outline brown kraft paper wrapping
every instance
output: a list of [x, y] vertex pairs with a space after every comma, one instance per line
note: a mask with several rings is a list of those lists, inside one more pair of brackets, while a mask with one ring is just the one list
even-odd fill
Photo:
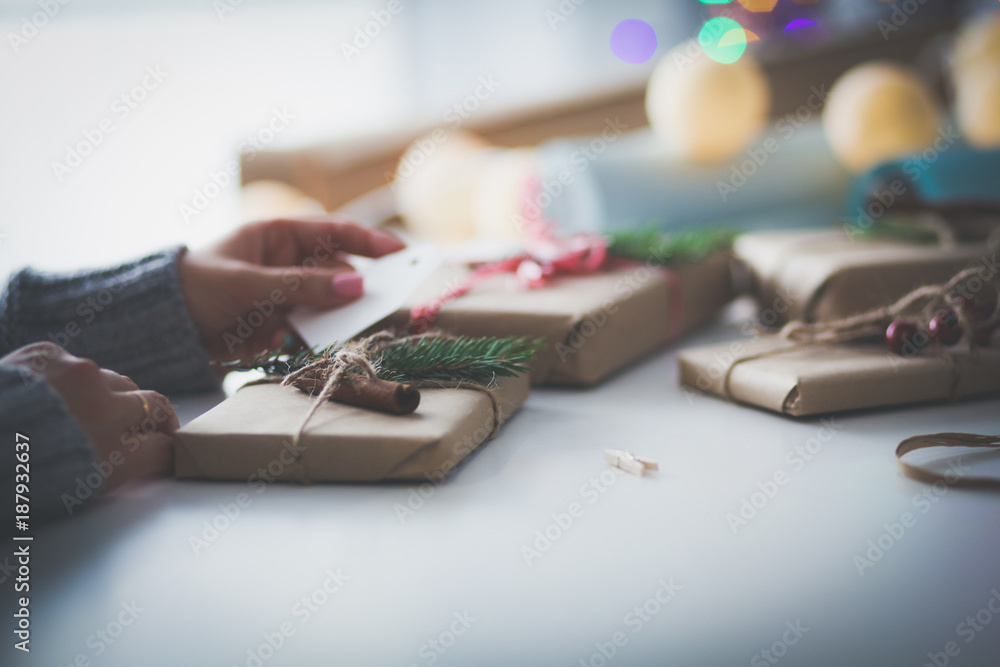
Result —
[[929, 402], [1000, 392], [1000, 349], [979, 348], [974, 359], [968, 350], [951, 351], [954, 366], [945, 358], [927, 352], [913, 357], [902, 357], [888, 352], [883, 344], [849, 344], [798, 347], [775, 353], [779, 349], [793, 348], [793, 344], [774, 335], [750, 341], [737, 341], [687, 349], [678, 354], [681, 383], [735, 401], [794, 416], [815, 415], [861, 409]]
[[815, 231], [773, 231], [745, 234], [736, 239], [734, 250], [738, 258], [748, 266], [765, 325], [778, 326], [793, 320], [812, 322], [840, 319], [873, 308], [889, 304], [922, 285], [945, 282], [962, 269], [984, 263], [988, 269], [996, 266], [994, 256], [984, 244], [962, 244], [950, 249], [935, 246], [876, 240], [852, 240], [840, 230]]
[[[266, 474], [280, 481], [311, 482], [367, 482], [385, 480], [440, 480], [488, 437], [494, 426], [494, 410], [488, 395], [474, 389], [421, 389], [421, 404], [413, 415], [392, 415], [329, 401], [310, 419], [299, 444], [299, 458], [291, 442], [314, 398], [293, 388], [270, 383], [245, 387], [177, 432], [175, 439], [175, 475], [179, 478], [201, 478], [225, 480], [246, 480]], [[501, 378], [496, 389], [501, 422], [514, 413], [527, 398], [530, 389], [527, 374], [516, 378]]]
[[[729, 253], [718, 253], [703, 261], [673, 269], [669, 278], [662, 268], [643, 265], [588, 275], [555, 277], [547, 285], [533, 290], [511, 287], [511, 276], [495, 276], [475, 286], [469, 293], [446, 303], [436, 319], [436, 327], [453, 334], [480, 337], [544, 337], [547, 346], [532, 362], [532, 383], [536, 385], [591, 385], [711, 319], [733, 296]], [[421, 288], [408, 305], [390, 318], [389, 325], [405, 327], [411, 307], [430, 301], [447, 288], [456, 285], [468, 271], [462, 267], [446, 267]]]

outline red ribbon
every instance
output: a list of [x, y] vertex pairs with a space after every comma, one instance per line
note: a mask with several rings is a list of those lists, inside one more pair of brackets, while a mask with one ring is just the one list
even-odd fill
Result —
[[[440, 310], [448, 302], [469, 293], [477, 284], [490, 277], [501, 274], [512, 274], [523, 289], [535, 289], [546, 286], [554, 278], [561, 275], [588, 275], [610, 268], [620, 268], [635, 266], [634, 262], [613, 258], [609, 255], [607, 238], [593, 234], [579, 234], [561, 238], [555, 235], [553, 224], [537, 213], [532, 215], [529, 207], [525, 206], [526, 252], [512, 257], [478, 266], [459, 284], [446, 290], [435, 299], [414, 308], [411, 312], [410, 331], [416, 334], [425, 333], [433, 329]], [[682, 331], [681, 303], [677, 275], [668, 269], [658, 267], [668, 283], [670, 302], [671, 339], [676, 338]], [[527, 183], [526, 203], [535, 201], [539, 188], [536, 178]]]
[[425, 333], [434, 328], [434, 324], [441, 309], [448, 301], [466, 294], [474, 287], [488, 277], [500, 274], [513, 274], [521, 288], [536, 289], [545, 286], [555, 277], [561, 275], [584, 275], [599, 272], [606, 267], [609, 258], [607, 240], [602, 236], [591, 234], [581, 234], [560, 238], [555, 235], [552, 223], [542, 217], [536, 205], [534, 214], [526, 204], [535, 200], [540, 188], [536, 179], [532, 178], [526, 184], [526, 194], [523, 220], [527, 237], [525, 253], [477, 267], [458, 285], [446, 290], [437, 298], [412, 310], [410, 328], [415, 333]]
[[451, 300], [466, 294], [479, 283], [492, 276], [500, 274], [513, 274], [522, 288], [535, 289], [545, 286], [555, 277], [561, 275], [583, 275], [596, 273], [604, 269], [608, 261], [607, 241], [603, 237], [592, 235], [578, 235], [572, 237], [535, 244], [530, 252], [478, 266], [459, 284], [447, 290], [435, 299], [412, 310], [410, 329], [415, 333], [425, 333], [432, 329], [442, 307]]

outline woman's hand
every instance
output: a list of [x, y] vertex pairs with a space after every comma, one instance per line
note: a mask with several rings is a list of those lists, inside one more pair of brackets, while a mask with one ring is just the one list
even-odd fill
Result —
[[91, 360], [75, 357], [53, 343], [41, 342], [21, 347], [0, 360], [2, 364], [23, 366], [43, 376], [51, 388], [60, 395], [70, 412], [92, 443], [105, 475], [105, 489], [110, 489], [136, 479], [167, 474], [171, 467], [171, 449], [172, 435], [179, 425], [177, 416], [168, 400], [157, 392], [138, 389], [137, 385], [127, 377], [100, 367]]
[[344, 253], [374, 257], [380, 257], [403, 248], [405, 244], [386, 232], [363, 228], [332, 215], [273, 220], [246, 225], [217, 245], [206, 250], [186, 253], [180, 261], [180, 279], [186, 303], [205, 347], [215, 360], [234, 360], [279, 347], [290, 330], [284, 315], [294, 306], [329, 308], [344, 304], [360, 296], [363, 291], [362, 279], [343, 258]]

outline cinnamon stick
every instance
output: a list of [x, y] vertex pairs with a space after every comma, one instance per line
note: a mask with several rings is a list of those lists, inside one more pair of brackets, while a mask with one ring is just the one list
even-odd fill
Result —
[[[405, 415], [413, 413], [420, 403], [420, 391], [409, 385], [364, 376], [352, 373], [346, 373], [341, 384], [331, 393], [330, 400], [352, 405], [374, 409], [395, 414]], [[326, 382], [326, 373], [320, 372], [315, 375], [311, 374], [299, 377], [291, 383], [302, 391], [311, 395], [319, 394]]]

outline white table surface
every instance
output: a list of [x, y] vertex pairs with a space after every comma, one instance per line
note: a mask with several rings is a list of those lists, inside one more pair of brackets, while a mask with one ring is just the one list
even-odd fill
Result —
[[[952, 489], [922, 515], [913, 498], [927, 488], [899, 475], [891, 452], [903, 436], [945, 430], [999, 433], [996, 400], [845, 416], [836, 437], [799, 471], [792, 472], [784, 457], [818, 433], [818, 421], [797, 421], [680, 392], [673, 352], [667, 351], [589, 391], [537, 390], [522, 411], [404, 523], [395, 511], [414, 491], [407, 485], [270, 486], [206, 549], [196, 554], [188, 542], [246, 489], [242, 484], [160, 481], [124, 492], [82, 515], [38, 531], [32, 546], [32, 654], [12, 650], [10, 560], [0, 563], [5, 619], [2, 665], [249, 666], [263, 636], [289, 623], [295, 632], [264, 665], [444, 665], [602, 665], [597, 647], [622, 632], [627, 641], [607, 664], [773, 664], [755, 654], [781, 641], [788, 622], [810, 628], [779, 660], [784, 665], [922, 665], [953, 640], [961, 649], [950, 665], [996, 665], [1000, 654], [1000, 618], [966, 641], [955, 629], [1000, 590], [1000, 496]], [[288, 106], [299, 118], [275, 146], [311, 142], [336, 131], [363, 133], [413, 115], [415, 101], [394, 63], [405, 62], [406, 44], [387, 37], [350, 68], [340, 59], [338, 42], [381, 1], [256, 11], [252, 2], [221, 22], [207, 1], [190, 14], [125, 15], [101, 22], [72, 2], [24, 52], [1, 51], [0, 83], [15, 94], [2, 109], [0, 178], [6, 187], [0, 234], [0, 276], [25, 264], [54, 269], [102, 265], [174, 242], [190, 243], [219, 235], [239, 222], [238, 188], [231, 187], [193, 224], [183, 224], [176, 207], [231, 157], [241, 138], [267, 121], [274, 107]], [[170, 78], [72, 177], [57, 183], [51, 167], [152, 64], [170, 71]], [[606, 447], [630, 448], [661, 463], [660, 473], [644, 478], [618, 477], [602, 494], [580, 489], [609, 470], [600, 453]], [[779, 470], [790, 479], [746, 527], [734, 535], [725, 518]], [[917, 521], [863, 578], [852, 560], [906, 511]], [[584, 512], [542, 556], [528, 564], [520, 551], [576, 501]], [[572, 61], [562, 42], [577, 39], [587, 24], [575, 21], [551, 39], [553, 58], [537, 58], [538, 80], [551, 87], [555, 65]], [[317, 591], [337, 568], [351, 579], [304, 623], [294, 604]], [[681, 586], [675, 597], [640, 627], [628, 613], [654, 596], [662, 580]], [[109, 645], [97, 633], [117, 633], [122, 604], [143, 610]], [[36, 6], [24, 3], [3, 16], [4, 35]], [[188, 419], [218, 398], [177, 400]], [[461, 637], [450, 635], [456, 612], [477, 619]], [[720, 326], [698, 337], [700, 343], [740, 334]], [[593, 79], [593, 67], [580, 65], [581, 83]], [[433, 653], [430, 640], [451, 644], [443, 654]], [[538, 94], [510, 83], [510, 94]]]
[[[959, 623], [985, 609], [1000, 584], [1000, 495], [951, 488], [932, 504], [914, 499], [929, 488], [898, 473], [892, 451], [903, 437], [941, 430], [998, 433], [997, 399], [837, 416], [836, 433], [805, 465], [792, 466], [785, 457], [819, 433], [820, 421], [797, 421], [713, 398], [686, 395], [678, 386], [675, 351], [666, 351], [588, 391], [536, 390], [522, 410], [404, 522], [397, 513], [416, 487], [396, 484], [268, 486], [197, 555], [190, 542], [247, 488], [245, 484], [163, 480], [120, 493], [81, 516], [37, 531], [34, 543], [32, 652], [28, 660], [5, 643], [3, 664], [68, 665], [81, 654], [95, 665], [257, 665], [249, 653], [285, 624], [294, 631], [262, 665], [602, 665], [598, 645], [620, 639], [609, 665], [774, 665], [758, 652], [774, 646], [782, 665], [923, 665], [953, 640], [959, 652], [949, 665], [996, 665], [1000, 654], [1000, 616], [976, 632]], [[660, 472], [643, 478], [615, 474], [610, 485], [582, 486], [613, 475], [601, 455], [603, 448], [625, 448], [660, 462]], [[735, 534], [725, 518], [777, 471], [786, 471], [789, 481]], [[914, 519], [882, 558], [860, 576], [854, 559], [907, 511]], [[529, 564], [522, 551], [575, 502], [583, 508], [570, 527]], [[123, 605], [134, 602], [142, 611], [98, 657], [100, 628], [113, 633]], [[700, 343], [740, 336], [735, 327], [719, 324], [697, 337]], [[188, 420], [218, 398], [178, 400]], [[320, 593], [330, 570], [348, 577], [334, 594]], [[668, 603], [651, 602], [662, 582], [678, 587]], [[964, 457], [963, 464], [979, 459], [976, 470], [997, 470], [997, 457]], [[325, 603], [306, 614], [299, 600], [311, 596]], [[631, 610], [644, 604], [655, 613], [642, 619]]]

